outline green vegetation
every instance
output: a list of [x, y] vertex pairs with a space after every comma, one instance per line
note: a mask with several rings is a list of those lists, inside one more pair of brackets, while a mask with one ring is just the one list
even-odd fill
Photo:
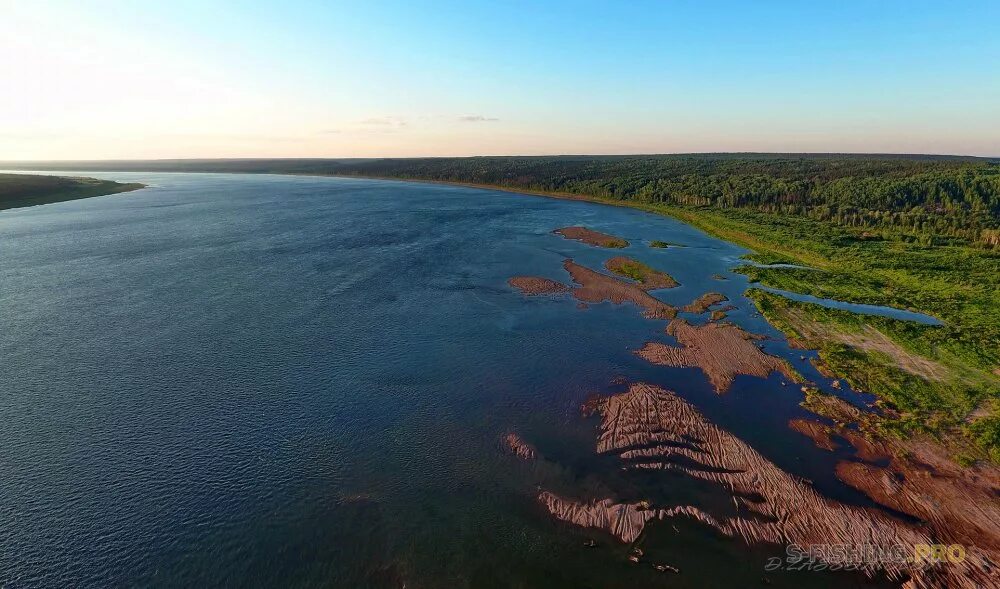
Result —
[[649, 246], [653, 248], [667, 248], [671, 246], [671, 243], [659, 240], [654, 240], [650, 242]]
[[758, 263], [794, 263], [808, 268], [765, 268], [747, 265], [736, 269], [750, 279], [775, 288], [846, 301], [889, 306], [922, 312], [940, 318], [945, 324], [937, 327], [854, 313], [794, 301], [761, 291], [750, 291], [761, 310], [774, 325], [809, 348], [819, 349], [824, 371], [892, 403], [900, 412], [898, 419], [883, 425], [900, 433], [927, 432], [942, 438], [955, 438], [957, 433], [976, 442], [980, 451], [1000, 463], [1000, 303], [1000, 251], [972, 245], [923, 245], [903, 238], [869, 239], [854, 229], [815, 220], [743, 210], [713, 210], [701, 208], [650, 207], [679, 218], [713, 234], [758, 251], [749, 258]]
[[638, 282], [642, 282], [652, 268], [637, 261], [631, 261], [617, 266], [613, 271], [617, 274], [629, 278]]
[[639, 261], [630, 258], [618, 257], [605, 262], [607, 269], [614, 273], [635, 281], [648, 288], [658, 289], [663, 288], [672, 288], [678, 286], [676, 280], [668, 274]]
[[142, 184], [129, 183], [125, 184], [111, 181], [88, 178], [11, 174], [0, 174], [0, 210], [72, 200], [128, 191], [143, 188]]
[[992, 358], [976, 352], [964, 343], [958, 330], [950, 326], [931, 326], [876, 316], [865, 316], [808, 303], [801, 303], [757, 289], [751, 289], [748, 293], [769, 321], [801, 345], [819, 350], [820, 368], [826, 374], [842, 375], [853, 388], [876, 394], [898, 412], [898, 417], [892, 425], [905, 432], [919, 431], [939, 435], [961, 430], [979, 441], [985, 450], [1000, 458], [1000, 440], [989, 438], [997, 431], [988, 419], [969, 421], [969, 416], [990, 408], [1000, 397], [1000, 381], [993, 372]]

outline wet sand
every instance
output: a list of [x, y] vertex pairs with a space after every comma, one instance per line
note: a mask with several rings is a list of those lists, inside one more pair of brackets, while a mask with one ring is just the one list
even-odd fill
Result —
[[504, 440], [509, 450], [513, 452], [516, 456], [524, 460], [534, 460], [537, 456], [537, 452], [534, 446], [525, 441], [517, 434], [512, 432], [507, 435]]
[[[880, 431], [873, 416], [834, 396], [824, 395], [820, 399], [813, 398], [807, 406], [822, 413], [830, 422], [817, 419], [797, 419], [788, 423], [791, 429], [811, 439], [818, 447], [832, 451], [845, 448], [854, 454], [851, 459], [838, 462], [835, 475], [845, 483], [859, 490], [880, 504], [923, 521], [941, 544], [963, 544], [968, 552], [967, 559], [985, 580], [986, 562], [1000, 564], [1000, 469], [988, 463], [962, 467], [936, 442], [918, 437], [903, 439], [887, 436]], [[1000, 575], [989, 578], [1000, 587]]]
[[676, 316], [676, 309], [654, 297], [638, 286], [595, 271], [575, 263], [571, 260], [565, 260], [564, 267], [571, 276], [574, 282], [580, 286], [573, 291], [574, 297], [586, 303], [595, 303], [609, 301], [618, 304], [630, 302], [644, 309], [644, 316], [655, 319], [670, 319]]
[[740, 374], [766, 378], [773, 372], [779, 372], [795, 383], [802, 379], [785, 360], [762, 352], [753, 342], [752, 335], [737, 326], [728, 324], [710, 324], [694, 326], [682, 320], [674, 320], [667, 326], [667, 333], [675, 337], [681, 347], [676, 347], [657, 342], [648, 342], [637, 354], [653, 364], [676, 367], [697, 367], [702, 369], [717, 392], [722, 393], [728, 390], [736, 376]]

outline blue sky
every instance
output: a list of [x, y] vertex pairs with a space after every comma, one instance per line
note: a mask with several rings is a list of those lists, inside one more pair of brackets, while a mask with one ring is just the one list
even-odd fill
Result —
[[0, 159], [198, 157], [313, 157], [729, 151], [904, 152], [1000, 155], [1000, 3], [996, 2], [513, 2], [210, 2], [57, 2], [12, 0], [0, 10], [0, 77], [7, 87], [0, 95]]

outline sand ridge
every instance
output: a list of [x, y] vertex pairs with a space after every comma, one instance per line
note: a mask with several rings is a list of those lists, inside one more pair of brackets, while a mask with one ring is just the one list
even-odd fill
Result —
[[838, 462], [835, 473], [839, 479], [864, 493], [881, 505], [923, 520], [934, 530], [936, 536], [950, 543], [959, 543], [989, 552], [993, 561], [1000, 567], [1000, 468], [987, 463], [961, 467], [938, 443], [918, 437], [901, 439], [883, 434], [872, 415], [865, 413], [832, 395], [823, 395], [821, 399], [812, 399], [806, 406], [834, 422], [829, 425], [818, 419], [797, 419], [790, 422], [789, 427], [812, 440], [818, 447], [829, 450], [844, 446], [854, 453], [853, 459]]
[[[935, 544], [936, 537], [878, 510], [845, 505], [822, 496], [802, 480], [778, 468], [743, 441], [708, 421], [691, 404], [663, 388], [636, 382], [625, 392], [592, 402], [591, 406], [601, 417], [596, 451], [620, 457], [625, 469], [649, 470], [670, 469], [716, 484], [730, 492], [740, 514], [718, 518], [695, 506], [684, 505], [661, 508], [643, 504], [622, 504], [609, 499], [597, 501], [574, 501], [543, 491], [537, 498], [553, 516], [578, 525], [602, 529], [626, 542], [634, 542], [649, 522], [670, 517], [691, 517], [727, 535], [742, 538], [746, 543], [844, 544], [858, 546], [901, 546], [910, 551], [915, 544]], [[871, 577], [882, 573], [894, 580], [909, 580], [909, 587], [992, 587], [997, 579], [985, 555], [973, 548], [962, 563], [932, 565], [886, 559], [862, 563], [860, 569]]]
[[537, 451], [534, 446], [527, 442], [516, 433], [512, 432], [503, 437], [508, 449], [518, 457], [524, 460], [533, 460], [538, 456]]

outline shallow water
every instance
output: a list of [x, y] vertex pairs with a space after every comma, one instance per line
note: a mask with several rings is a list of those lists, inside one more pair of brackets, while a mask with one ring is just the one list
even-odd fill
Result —
[[[867, 502], [831, 476], [834, 458], [786, 430], [787, 419], [801, 414], [799, 392], [772, 379], [739, 378], [728, 395], [715, 395], [699, 370], [652, 367], [631, 353], [649, 339], [668, 341], [663, 322], [644, 320], [635, 307], [604, 304], [580, 311], [570, 297], [523, 297], [505, 285], [512, 274], [537, 274], [567, 282], [561, 263], [566, 256], [596, 269], [607, 257], [624, 253], [671, 273], [682, 286], [654, 294], [678, 306], [711, 289], [726, 294], [738, 308], [728, 316], [749, 330], [770, 335], [766, 350], [790, 358], [810, 379], [824, 381], [742, 298], [746, 278], [728, 272], [729, 260], [747, 252], [673, 220], [632, 210], [468, 188], [353, 179], [202, 174], [94, 173], [97, 177], [150, 184], [138, 192], [0, 212], [0, 582], [0, 586], [147, 586], [524, 587], [745, 586], [761, 582], [765, 557], [781, 553], [781, 547], [748, 548], [689, 522], [654, 530], [650, 543], [683, 571], [668, 578], [626, 562], [627, 547], [597, 533], [554, 522], [533, 500], [537, 485], [593, 498], [642, 492], [676, 500], [699, 495], [697, 486], [669, 474], [626, 480], [615, 465], [594, 455], [594, 423], [580, 418], [578, 407], [587, 394], [605, 390], [615, 375], [654, 382], [677, 391], [722, 426], [747, 440], [778, 465], [815, 481], [819, 489], [846, 502]], [[585, 225], [632, 241], [625, 252], [598, 249], [551, 234], [566, 225]], [[534, 443], [555, 464], [524, 464], [501, 451], [500, 437], [513, 429]], [[864, 580], [844, 574], [798, 573], [769, 577], [775, 586], [860, 586]], [[643, 245], [654, 238], [682, 244], [685, 248], [653, 249]], [[595, 551], [580, 547], [591, 536], [601, 541]]]
[[754, 285], [762, 290], [789, 298], [797, 301], [811, 303], [826, 307], [838, 309], [860, 314], [881, 316], [900, 320], [911, 321], [928, 325], [943, 325], [942, 321], [932, 316], [917, 312], [885, 306], [853, 303], [772, 288]]

